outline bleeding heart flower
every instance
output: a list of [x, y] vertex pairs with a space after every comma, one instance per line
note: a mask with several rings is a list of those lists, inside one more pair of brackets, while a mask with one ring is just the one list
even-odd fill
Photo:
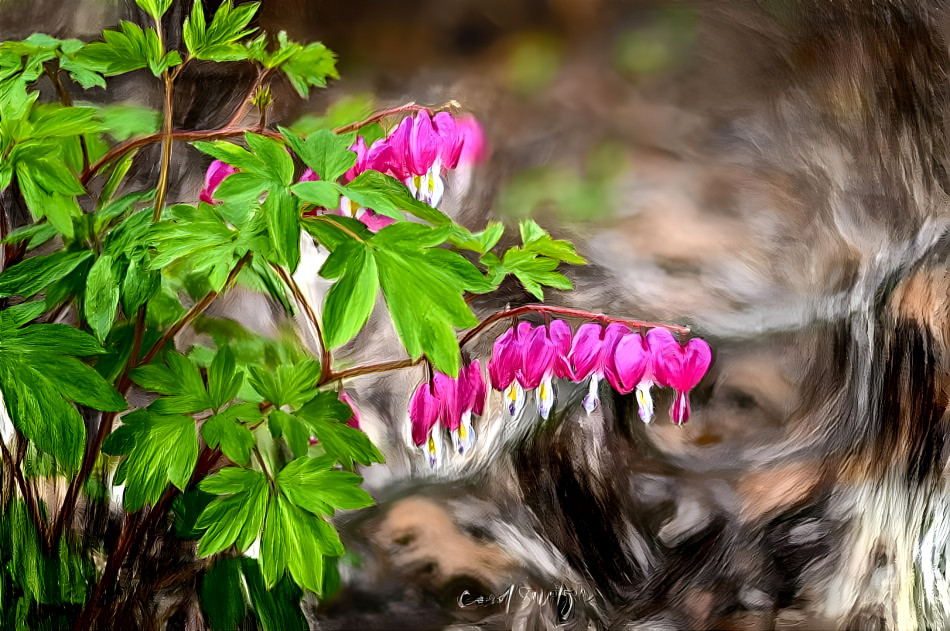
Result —
[[[539, 412], [543, 419], [547, 419], [556, 399], [552, 384], [557, 348], [548, 335], [548, 331], [545, 326], [531, 327], [528, 322], [519, 323], [518, 332], [521, 341], [522, 365], [518, 372], [517, 378], [522, 387], [526, 389], [537, 389], [536, 395]], [[528, 325], [524, 329], [521, 325]]]
[[681, 345], [670, 332], [664, 329], [653, 329], [657, 332], [650, 341], [650, 345], [653, 357], [654, 375], [659, 384], [674, 387], [675, 397], [670, 410], [671, 418], [675, 424], [683, 424], [689, 419], [690, 413], [688, 394], [691, 389], [696, 386], [705, 374], [711, 362], [711, 349], [703, 339], [693, 338], [685, 345]]
[[564, 320], [555, 319], [548, 324], [548, 336], [554, 345], [555, 349], [554, 376], [560, 379], [569, 379], [574, 380], [573, 372], [571, 369], [569, 357], [572, 343], [572, 335], [570, 325]]
[[470, 166], [481, 162], [488, 156], [487, 144], [483, 129], [476, 119], [470, 115], [459, 117], [457, 126], [462, 145], [458, 162], [459, 166]]
[[360, 429], [360, 418], [358, 409], [352, 399], [345, 391], [341, 390], [338, 395], [340, 400], [348, 405], [352, 411], [352, 415], [346, 422], [347, 426], [357, 429]]
[[204, 202], [210, 204], [214, 203], [213, 195], [216, 190], [224, 179], [232, 174], [237, 173], [239, 169], [219, 160], [214, 160], [211, 164], [206, 172], [205, 179], [205, 185], [199, 195], [199, 199]]
[[442, 165], [447, 169], [455, 169], [459, 162], [464, 140], [457, 123], [454, 117], [447, 112], [440, 112], [435, 115], [432, 120], [434, 127], [440, 138], [441, 145], [440, 150], [440, 156]]
[[[578, 382], [590, 377], [589, 390], [583, 401], [583, 406], [589, 415], [599, 405], [599, 383], [604, 378], [605, 370], [605, 330], [601, 325], [593, 323], [585, 323], [580, 326], [572, 340], [567, 362], [571, 379]], [[621, 334], [618, 328], [617, 335]]]
[[441, 460], [442, 446], [441, 438], [436, 431], [440, 415], [440, 400], [432, 394], [429, 382], [423, 382], [416, 390], [410, 400], [409, 411], [412, 439], [415, 445], [422, 447], [426, 454], [429, 463], [432, 468]]

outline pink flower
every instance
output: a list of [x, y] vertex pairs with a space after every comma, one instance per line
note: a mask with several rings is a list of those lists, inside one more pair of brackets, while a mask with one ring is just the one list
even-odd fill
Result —
[[429, 383], [423, 382], [416, 390], [410, 400], [409, 411], [412, 439], [416, 446], [422, 447], [427, 455], [430, 466], [435, 466], [440, 459], [442, 450], [441, 439], [435, 431], [440, 416], [441, 406], [439, 399], [433, 395]]
[[683, 424], [689, 419], [690, 411], [688, 396], [689, 390], [696, 386], [705, 374], [711, 362], [711, 351], [709, 346], [703, 339], [693, 338], [685, 345], [681, 345], [670, 332], [664, 329], [655, 329], [650, 333], [656, 332], [650, 342], [653, 358], [654, 376], [659, 384], [674, 387], [675, 397], [670, 410], [671, 418], [675, 424]]
[[306, 182], [317, 181], [321, 179], [313, 170], [308, 167], [301, 176], [298, 182]]
[[441, 142], [440, 153], [441, 163], [444, 168], [449, 169], [455, 169], [459, 162], [464, 140], [456, 120], [447, 112], [440, 112], [433, 117], [433, 122], [435, 129], [439, 136]]
[[205, 176], [205, 185], [199, 195], [199, 199], [204, 202], [210, 204], [214, 204], [213, 194], [225, 178], [237, 172], [239, 169], [219, 160], [214, 160], [209, 167]]
[[548, 336], [554, 345], [555, 349], [554, 376], [560, 379], [574, 379], [570, 364], [569, 356], [572, 343], [572, 335], [570, 326], [566, 321], [557, 319], [550, 322], [548, 326]]
[[357, 429], [360, 429], [360, 416], [357, 407], [352, 399], [345, 391], [341, 390], [339, 393], [339, 399], [350, 407], [352, 411], [352, 415], [346, 422], [347, 426]]
[[604, 378], [605, 364], [604, 340], [605, 330], [601, 325], [593, 323], [585, 323], [579, 327], [571, 343], [571, 347], [568, 357], [569, 370], [571, 379], [578, 382], [590, 377], [589, 390], [583, 401], [583, 406], [589, 415], [599, 404], [599, 383]]
[[488, 156], [487, 144], [483, 129], [476, 119], [470, 115], [459, 117], [457, 123], [458, 131], [461, 142], [460, 154], [457, 163], [461, 166], [470, 166], [481, 162]]
[[417, 388], [410, 401], [409, 410], [413, 442], [418, 446], [424, 446], [430, 465], [434, 466], [441, 459], [442, 447], [437, 428], [442, 427], [450, 431], [455, 450], [462, 455], [475, 445], [475, 434], [471, 416], [483, 414], [487, 391], [481, 371], [481, 364], [476, 360], [462, 367], [457, 379], [436, 371], [431, 384], [423, 383]]

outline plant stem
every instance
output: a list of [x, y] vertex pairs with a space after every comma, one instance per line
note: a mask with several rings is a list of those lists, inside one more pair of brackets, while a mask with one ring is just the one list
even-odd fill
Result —
[[0, 451], [2, 451], [2, 458], [11, 473], [11, 477], [15, 479], [16, 483], [19, 488], [27, 509], [28, 514], [39, 534], [41, 541], [45, 541], [45, 534], [46, 528], [45, 523], [42, 519], [36, 499], [33, 494], [32, 489], [27, 483], [22, 474], [20, 468], [15, 461], [6, 444], [0, 441]]
[[417, 359], [410, 358], [356, 367], [336, 372], [330, 372], [326, 377], [322, 377], [316, 386], [321, 386], [330, 382], [362, 376], [372, 374], [380, 373], [414, 366], [424, 361], [424, 356]]
[[271, 264], [271, 266], [289, 289], [310, 323], [314, 328], [320, 352], [321, 382], [332, 372], [331, 368], [332, 358], [330, 351], [324, 343], [320, 321], [312, 307], [300, 288], [289, 272], [279, 265]]
[[173, 82], [171, 74], [166, 69], [163, 73], [165, 91], [163, 127], [162, 132], [162, 152], [159, 177], [153, 213], [153, 222], [159, 222], [167, 193], [170, 160], [172, 148], [173, 100]]
[[[252, 102], [256, 91], [261, 87], [263, 83], [272, 73], [274, 69], [266, 69], [262, 68], [259, 72], [254, 82], [238, 106], [233, 114], [222, 128], [231, 128], [237, 126], [248, 111], [248, 104]], [[259, 125], [262, 129], [264, 125], [262, 121]]]
[[150, 348], [139, 364], [148, 364], [166, 344], [170, 341], [186, 326], [196, 317], [202, 313], [220, 294], [230, 288], [239, 273], [251, 258], [252, 254], [249, 250], [238, 262], [229, 274], [220, 292], [211, 291], [197, 303], [177, 322], [164, 333], [157, 343]]
[[368, 125], [379, 121], [388, 116], [405, 112], [413, 111], [430, 110], [427, 107], [418, 105], [413, 102], [408, 103], [398, 106], [377, 112], [366, 119], [343, 126], [335, 129], [333, 133], [342, 134], [354, 131]]
[[[51, 547], [56, 544], [63, 531], [71, 522], [81, 488], [91, 471], [105, 439], [111, 431], [119, 412], [108, 412], [103, 415], [96, 435], [84, 458], [79, 471], [67, 489], [62, 508], [57, 516], [49, 537]], [[149, 363], [168, 342], [179, 332], [208, 307], [221, 292], [212, 291], [193, 307], [155, 343], [140, 361], [130, 359], [116, 383], [116, 388], [123, 396], [131, 385], [130, 373], [137, 366]], [[222, 292], [232, 285], [240, 271], [250, 259], [252, 253], [248, 252], [238, 262], [229, 275], [223, 287]]]
[[[178, 491], [177, 487], [171, 486], [166, 491], [158, 503], [147, 512], [143, 519], [139, 519], [142, 511], [128, 516], [116, 548], [109, 556], [102, 575], [97, 583], [92, 595], [84, 608], [76, 625], [76, 629], [90, 629], [98, 617], [100, 609], [99, 605], [107, 587], [115, 583], [123, 563], [133, 547], [137, 548], [141, 536], [149, 531], [156, 521], [166, 513]], [[197, 463], [188, 485], [207, 475], [222, 454], [219, 450], [205, 447]]]
[[552, 314], [586, 319], [600, 322], [605, 324], [616, 323], [624, 324], [632, 328], [664, 328], [683, 336], [688, 335], [690, 331], [688, 327], [614, 317], [582, 310], [548, 305], [531, 304], [513, 309], [508, 309], [497, 312], [489, 316], [475, 327], [466, 333], [460, 341], [460, 348], [464, 346], [493, 324], [505, 318], [513, 318], [529, 313]]
[[[169, 135], [162, 132], [128, 140], [115, 146], [80, 174], [80, 182], [84, 185], [106, 165], [136, 149], [163, 140], [167, 137], [173, 140], [190, 142], [201, 140], [214, 140], [242, 136], [248, 131], [277, 139], [284, 138], [279, 132], [258, 127], [233, 127], [243, 116], [243, 112], [234, 122], [230, 121], [220, 129], [208, 130], [172, 131]], [[381, 111], [362, 121], [337, 128], [333, 132], [341, 135], [378, 121], [386, 116], [406, 111], [418, 111], [426, 108], [410, 102], [400, 106]]]

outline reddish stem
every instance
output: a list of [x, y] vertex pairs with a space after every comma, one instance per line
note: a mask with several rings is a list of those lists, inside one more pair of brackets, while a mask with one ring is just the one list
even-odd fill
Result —
[[507, 318], [513, 318], [530, 313], [552, 314], [596, 321], [606, 324], [615, 323], [625, 324], [633, 329], [638, 328], [664, 328], [683, 337], [690, 333], [690, 328], [682, 326], [614, 317], [599, 313], [594, 313], [577, 309], [546, 305], [532, 304], [512, 309], [508, 309], [492, 314], [467, 333], [460, 341], [460, 347], [464, 347], [469, 342], [489, 327], [500, 320]]

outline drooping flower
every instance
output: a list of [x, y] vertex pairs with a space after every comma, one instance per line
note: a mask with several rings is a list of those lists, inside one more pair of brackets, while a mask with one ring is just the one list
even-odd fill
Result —
[[482, 415], [486, 391], [479, 362], [475, 361], [461, 368], [458, 378], [454, 379], [441, 373], [436, 373], [433, 379], [435, 394], [440, 404], [440, 423], [450, 431], [454, 448], [458, 453], [463, 454], [474, 446], [475, 436], [472, 420], [472, 415]]
[[570, 325], [564, 320], [555, 319], [548, 324], [548, 336], [555, 348], [554, 376], [560, 379], [569, 379], [574, 380], [573, 372], [571, 369], [569, 357], [572, 341], [572, 335]]
[[214, 204], [213, 194], [225, 178], [237, 172], [239, 169], [219, 160], [214, 160], [211, 164], [206, 172], [205, 179], [205, 184], [199, 195], [199, 199], [204, 202], [210, 204]]
[[462, 166], [470, 166], [479, 163], [484, 160], [488, 152], [484, 131], [474, 116], [466, 115], [460, 117], [456, 122], [461, 144], [461, 148], [457, 165]]
[[690, 418], [690, 408], [688, 394], [691, 389], [696, 386], [705, 374], [711, 362], [711, 351], [709, 345], [702, 339], [694, 338], [684, 345], [680, 344], [669, 331], [662, 329], [654, 329], [655, 333], [650, 341], [653, 358], [654, 374], [658, 384], [674, 387], [675, 395], [670, 411], [672, 421], [676, 424], [683, 424]]
[[491, 358], [488, 363], [488, 374], [493, 389], [503, 391], [508, 411], [511, 416], [516, 416], [523, 405], [524, 399], [524, 392], [516, 377], [522, 361], [521, 343], [515, 327], [506, 331], [495, 340]]
[[442, 440], [437, 430], [440, 416], [440, 401], [432, 392], [429, 382], [423, 382], [416, 390], [410, 400], [409, 407], [412, 440], [416, 446], [421, 447], [426, 454], [429, 464], [432, 468], [441, 460], [442, 450]]
[[435, 115], [432, 120], [435, 129], [440, 138], [441, 145], [439, 156], [443, 167], [450, 170], [456, 168], [459, 162], [464, 140], [455, 118], [447, 112], [440, 112]]
[[568, 358], [568, 362], [571, 379], [578, 382], [590, 377], [589, 391], [583, 400], [583, 406], [589, 415], [599, 403], [598, 391], [600, 382], [604, 377], [605, 364], [604, 349], [604, 338], [605, 330], [601, 325], [593, 323], [585, 323], [580, 326], [572, 340]]
[[352, 411], [352, 416], [346, 421], [346, 425], [356, 429], [360, 429], [360, 416], [357, 407], [351, 397], [344, 391], [340, 390], [339, 395], [339, 399], [350, 407]]
[[[555, 402], [555, 397], [552, 381], [556, 356], [556, 347], [549, 337], [547, 329], [544, 325], [532, 328], [529, 323], [520, 323], [518, 329], [519, 336], [521, 341], [522, 363], [517, 378], [522, 387], [528, 390], [537, 389], [536, 395], [539, 413], [546, 420]], [[528, 329], [522, 329], [521, 324], [528, 324]]]

